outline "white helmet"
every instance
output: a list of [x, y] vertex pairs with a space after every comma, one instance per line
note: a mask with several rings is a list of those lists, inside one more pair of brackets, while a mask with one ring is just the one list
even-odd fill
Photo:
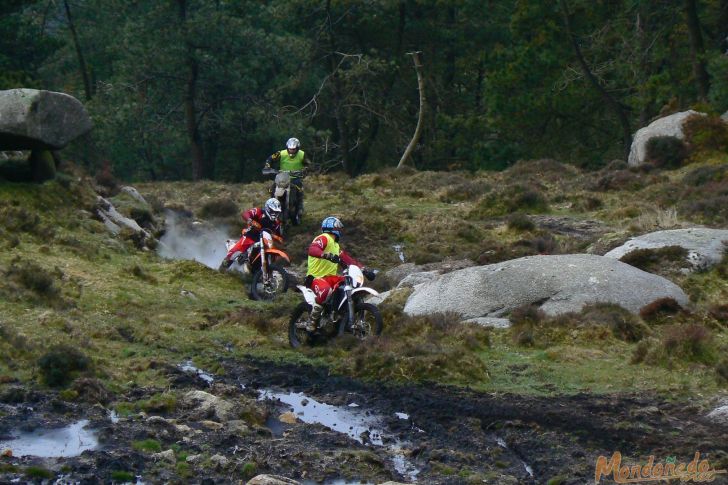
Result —
[[296, 138], [289, 138], [286, 144], [287, 149], [293, 149], [298, 150], [300, 147], [300, 141]]
[[268, 218], [274, 221], [276, 221], [282, 210], [280, 203], [277, 198], [271, 198], [266, 201], [264, 207], [264, 211]]

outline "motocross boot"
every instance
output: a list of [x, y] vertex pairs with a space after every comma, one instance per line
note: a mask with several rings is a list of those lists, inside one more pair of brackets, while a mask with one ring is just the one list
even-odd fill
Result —
[[307, 322], [306, 329], [307, 331], [311, 332], [316, 330], [319, 324], [320, 319], [323, 311], [323, 306], [318, 304], [314, 304], [311, 311], [309, 321]]
[[220, 263], [220, 265], [217, 271], [224, 272], [232, 265], [232, 261], [226, 258]]

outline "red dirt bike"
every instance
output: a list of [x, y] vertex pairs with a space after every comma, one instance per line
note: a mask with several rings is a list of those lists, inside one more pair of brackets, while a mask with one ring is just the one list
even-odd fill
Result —
[[[283, 238], [261, 229], [258, 241], [251, 245], [247, 252], [247, 260], [245, 252], [232, 255], [232, 260], [242, 266], [246, 272], [252, 274], [251, 295], [253, 299], [270, 301], [287, 291], [289, 282], [288, 274], [280, 264], [281, 260], [290, 263], [290, 259], [286, 252], [276, 247], [275, 243], [283, 244]], [[226, 243], [228, 252], [237, 241], [229, 240]]]

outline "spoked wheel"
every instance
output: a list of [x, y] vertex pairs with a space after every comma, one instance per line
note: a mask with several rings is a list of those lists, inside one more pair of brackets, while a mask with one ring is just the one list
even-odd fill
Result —
[[271, 264], [268, 268], [268, 274], [266, 279], [261, 269], [258, 269], [253, 276], [251, 287], [251, 292], [253, 299], [269, 301], [284, 293], [288, 288], [288, 277], [286, 271], [276, 264]]
[[383, 328], [382, 317], [378, 309], [375, 305], [367, 303], [357, 303], [354, 310], [355, 314], [351, 326], [346, 323], [347, 319], [343, 319], [339, 329], [339, 335], [345, 333], [351, 333], [357, 338], [362, 340], [370, 336], [380, 336]]
[[303, 302], [296, 307], [289, 323], [289, 342], [292, 348], [297, 348], [303, 345], [310, 345], [314, 338], [313, 333], [306, 330], [306, 325], [310, 320], [310, 315], [312, 308], [308, 303]]

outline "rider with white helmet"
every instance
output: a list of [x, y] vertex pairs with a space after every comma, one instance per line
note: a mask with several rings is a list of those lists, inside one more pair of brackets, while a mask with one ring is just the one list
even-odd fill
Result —
[[236, 244], [231, 247], [220, 266], [221, 270], [227, 269], [232, 263], [233, 256], [237, 253], [244, 254], [243, 258], [247, 257], [249, 248], [258, 240], [261, 230], [264, 229], [275, 235], [282, 237], [282, 231], [280, 217], [282, 209], [279, 201], [275, 198], [269, 198], [261, 209], [256, 207], [247, 210], [241, 214], [242, 218], [246, 225], [242, 232], [242, 236]]
[[[287, 140], [285, 149], [275, 152], [266, 159], [264, 169], [268, 169], [273, 168], [272, 165], [277, 163], [280, 171], [283, 171], [304, 173], [310, 164], [309, 160], [305, 157], [305, 152], [300, 148], [301, 144], [297, 138], [292, 137]], [[300, 219], [303, 212], [303, 188], [302, 177], [298, 176], [291, 176], [291, 188], [298, 191], [298, 196], [299, 204], [297, 217], [294, 222]], [[275, 189], [275, 183], [271, 188], [271, 196], [273, 196]]]

